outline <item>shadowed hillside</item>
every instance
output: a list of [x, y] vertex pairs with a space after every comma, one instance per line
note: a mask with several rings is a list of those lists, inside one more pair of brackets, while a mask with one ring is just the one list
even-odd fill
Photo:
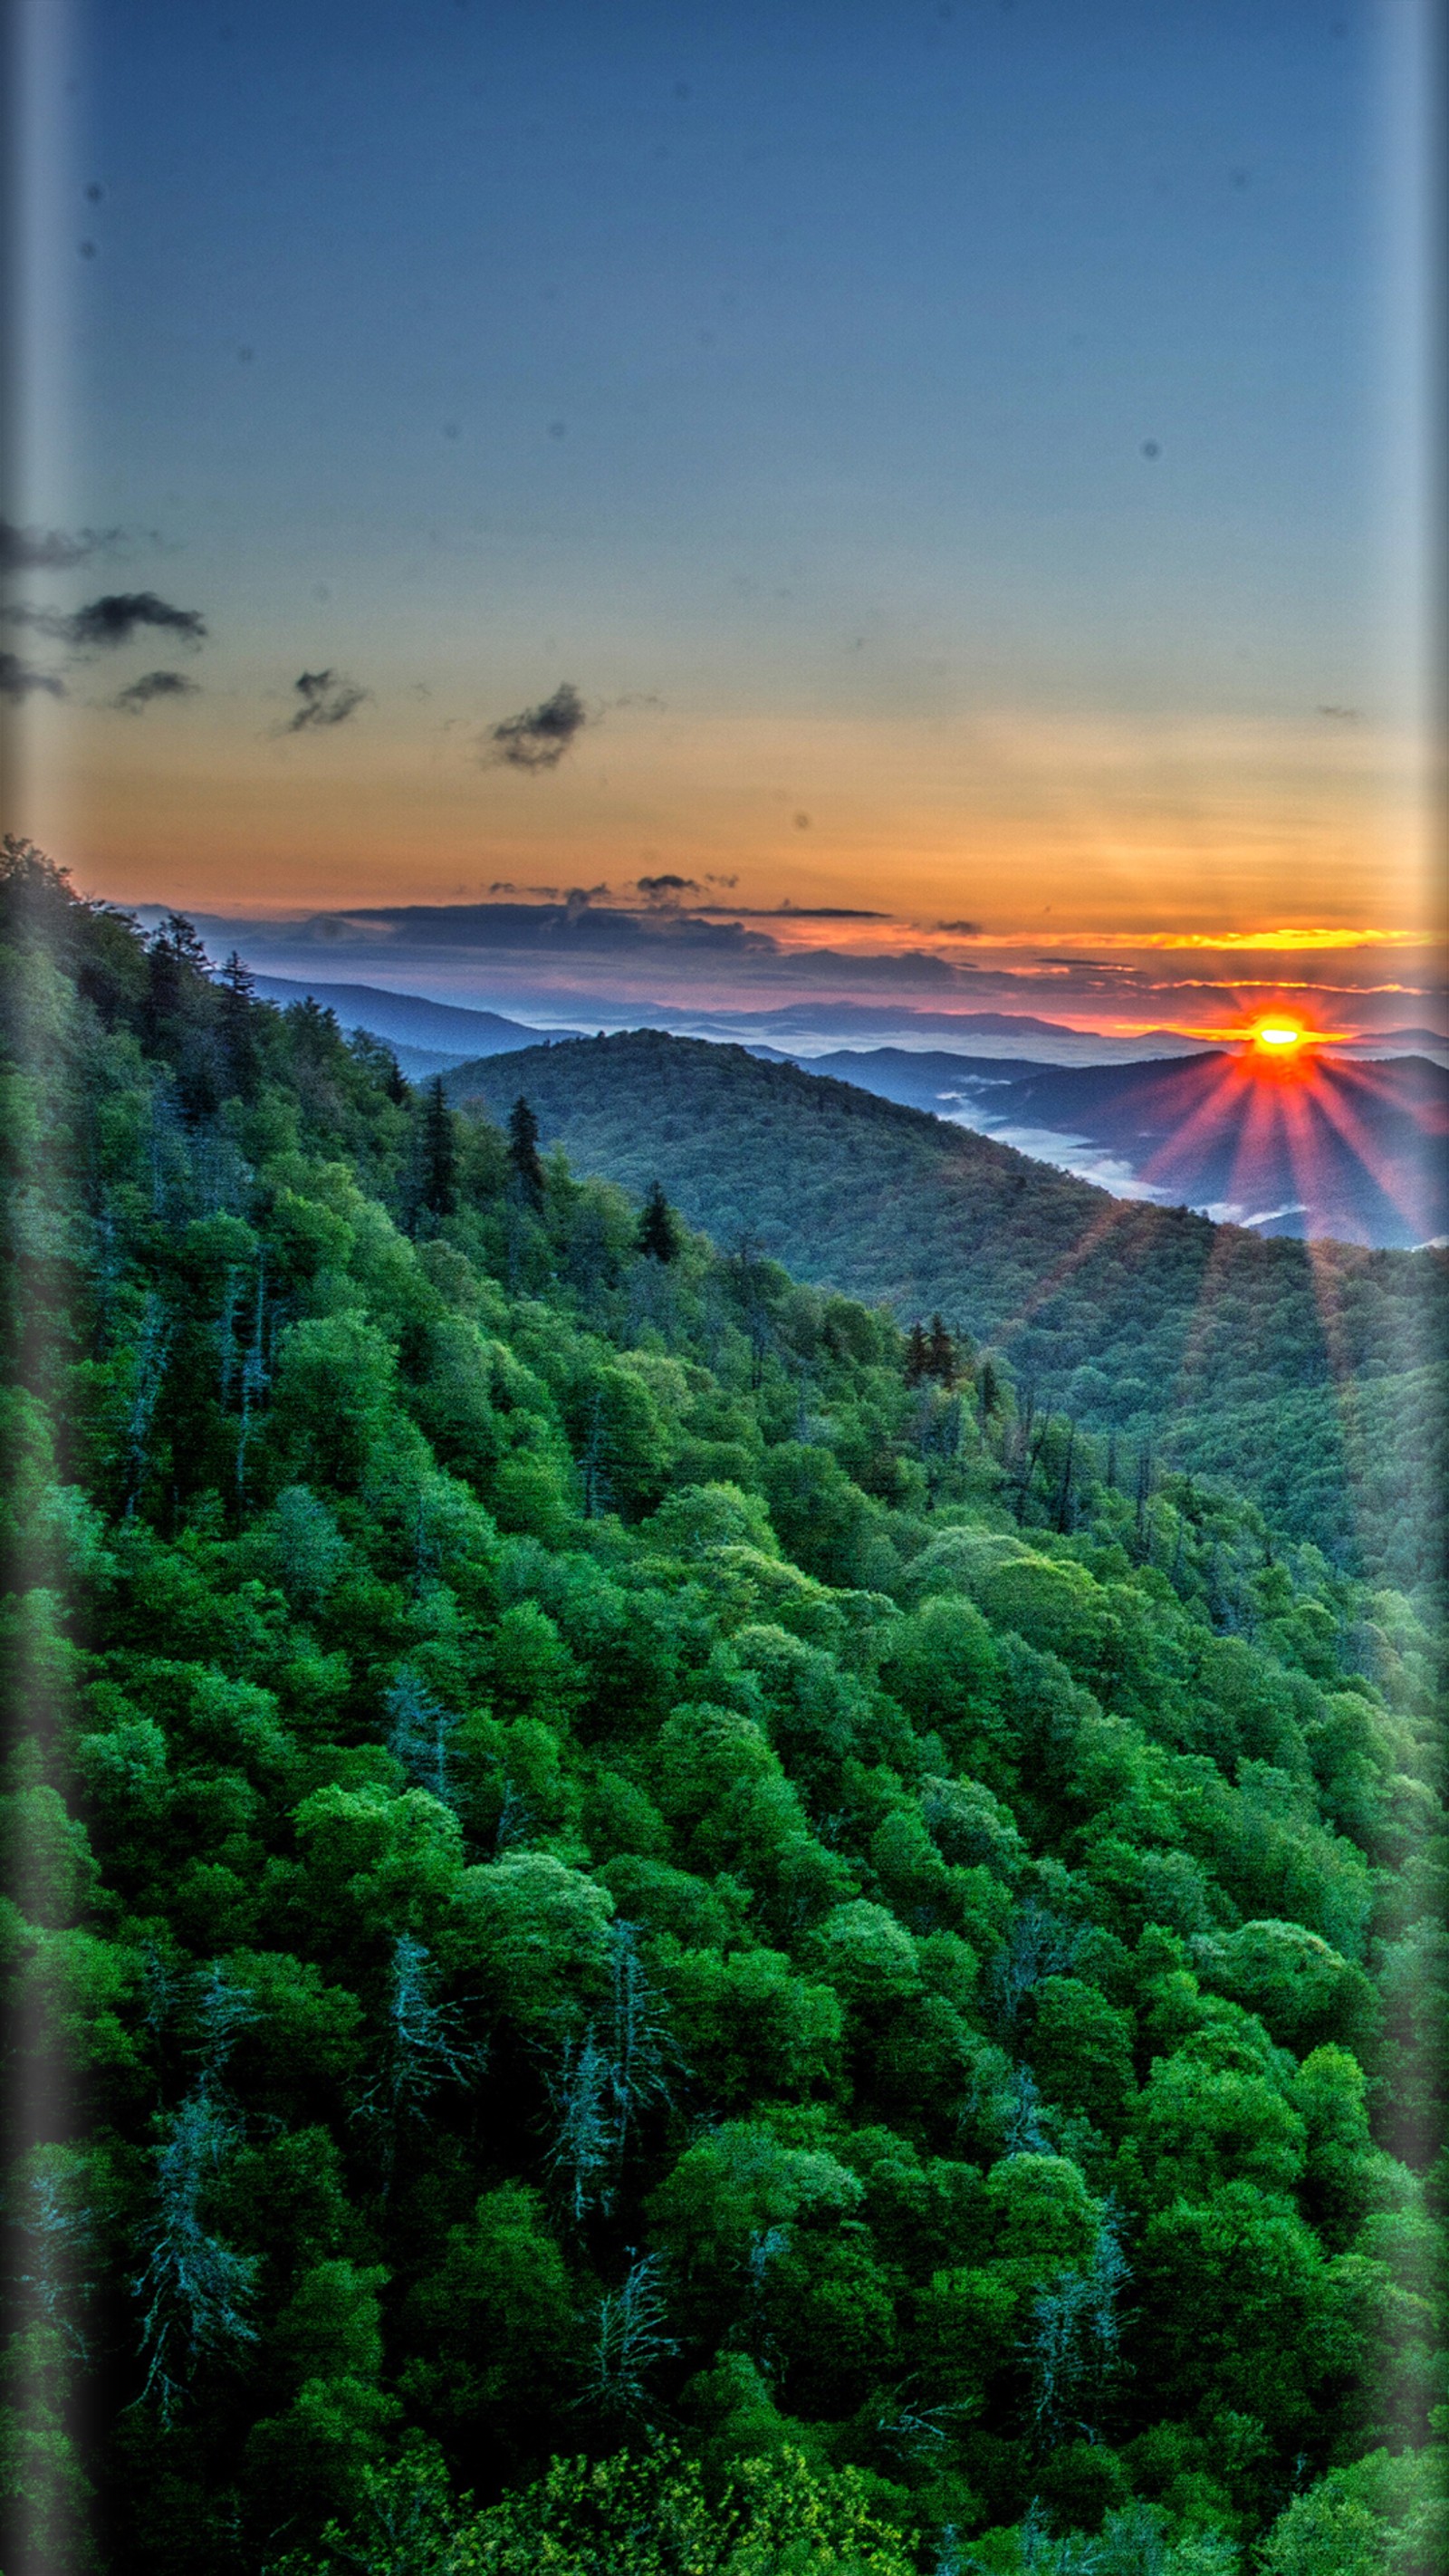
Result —
[[1417, 1055], [1360, 1064], [1319, 1053], [1302, 1065], [1276, 1068], [1227, 1052], [1134, 1064], [1063, 1067], [887, 1049], [827, 1056], [812, 1066], [885, 1098], [967, 1120], [1062, 1161], [1070, 1139], [1112, 1153], [1160, 1200], [1174, 1196], [1210, 1213], [1232, 1211], [1259, 1231], [1408, 1248], [1438, 1239], [1449, 1224], [1444, 1139], [1449, 1122], [1449, 1071]]
[[726, 1247], [748, 1241], [808, 1278], [890, 1306], [903, 1320], [939, 1308], [951, 1326], [1004, 1351], [1022, 1384], [1094, 1429], [1154, 1433], [1178, 1463], [1230, 1476], [1282, 1521], [1350, 1562], [1360, 1558], [1412, 1583], [1437, 1569], [1425, 1546], [1438, 1479], [1431, 1448], [1439, 1418], [1426, 1372], [1445, 1287], [1443, 1257], [1261, 1238], [1178, 1210], [1122, 1202], [982, 1136], [788, 1065], [765, 1064], [742, 1050], [641, 1032], [527, 1051], [457, 1069], [448, 1089], [497, 1113], [526, 1093], [548, 1146], [562, 1144], [574, 1164], [641, 1190], [656, 1175], [684, 1211]]

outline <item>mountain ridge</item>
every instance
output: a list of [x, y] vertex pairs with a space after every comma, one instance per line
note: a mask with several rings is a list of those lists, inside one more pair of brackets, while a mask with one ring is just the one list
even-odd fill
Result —
[[812, 1058], [808, 1068], [1033, 1150], [1027, 1136], [1041, 1132], [1040, 1158], [1075, 1170], [1074, 1146], [1122, 1158], [1127, 1195], [1139, 1194], [1256, 1224], [1250, 1210], [1271, 1211], [1277, 1230], [1410, 1249], [1449, 1230], [1442, 1140], [1449, 1125], [1449, 1071], [1417, 1054], [1358, 1064], [1321, 1054], [1301, 1069], [1269, 1067], [1256, 1079], [1236, 1050], [1085, 1068], [1023, 1063], [886, 1048]]
[[389, 1044], [432, 1048], [458, 1062], [477, 1056], [547, 1043], [549, 1033], [491, 1010], [441, 1003], [422, 996], [358, 984], [340, 984], [254, 972], [251, 980], [259, 998], [285, 1005], [310, 997], [322, 1007], [332, 1009], [343, 1029], [363, 1027]]
[[[1040, 1401], [1071, 1411], [1086, 1428], [1160, 1439], [1178, 1464], [1235, 1479], [1283, 1523], [1343, 1551], [1394, 1563], [1395, 1529], [1432, 1521], [1437, 1419], [1423, 1389], [1443, 1317], [1446, 1265], [1436, 1254], [1315, 1243], [1273, 1238], [1152, 1203], [1122, 1201], [978, 1133], [796, 1066], [767, 1064], [742, 1049], [646, 1033], [572, 1042], [463, 1067], [444, 1079], [449, 1097], [504, 1117], [521, 1093], [537, 1114], [545, 1147], [561, 1143], [572, 1164], [643, 1192], [656, 1177], [685, 1214], [728, 1249], [750, 1245], [818, 1284], [885, 1305], [902, 1321], [940, 1309], [950, 1327], [1000, 1350]], [[1285, 1399], [1303, 1416], [1290, 1451], [1263, 1440], [1257, 1409]], [[1424, 1489], [1424, 1516], [1395, 1503]]]

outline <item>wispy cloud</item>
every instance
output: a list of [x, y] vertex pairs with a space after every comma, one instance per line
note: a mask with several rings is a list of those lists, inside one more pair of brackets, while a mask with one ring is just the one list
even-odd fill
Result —
[[110, 703], [117, 709], [137, 716], [155, 701], [199, 693], [199, 684], [180, 673], [158, 668], [143, 675], [119, 692]]
[[98, 552], [104, 552], [121, 542], [122, 532], [118, 529], [103, 531], [84, 529], [72, 534], [63, 531], [21, 527], [0, 516], [0, 574], [69, 569]]
[[371, 694], [366, 689], [330, 668], [319, 672], [303, 672], [294, 684], [294, 693], [300, 697], [301, 703], [282, 727], [284, 733], [291, 734], [309, 730], [335, 727], [350, 719]]
[[581, 730], [591, 721], [581, 696], [572, 684], [562, 681], [549, 698], [492, 726], [485, 737], [484, 761], [489, 764], [503, 764], [533, 772], [555, 769]]
[[0, 650], [0, 696], [18, 703], [37, 691], [61, 698], [66, 694], [64, 682], [56, 675], [39, 670], [23, 662], [19, 656], [9, 650]]
[[[1426, 945], [1422, 931], [1401, 928], [1326, 926], [1307, 926], [1218, 931], [1123, 929], [1053, 929], [1050, 935], [1054, 949], [1074, 948], [1239, 953], [1335, 951], [1378, 946], [1419, 947]], [[1040, 947], [1042, 934], [1031, 930], [991, 933], [985, 942], [989, 948]], [[980, 929], [977, 925], [941, 923], [941, 931]]]

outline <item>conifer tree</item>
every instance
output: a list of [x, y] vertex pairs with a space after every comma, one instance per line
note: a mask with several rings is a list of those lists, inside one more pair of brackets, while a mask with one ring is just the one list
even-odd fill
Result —
[[956, 1367], [956, 1351], [952, 1336], [946, 1327], [940, 1313], [936, 1312], [932, 1317], [927, 1357], [927, 1371], [948, 1389], [955, 1383]]
[[240, 1015], [255, 999], [255, 983], [250, 971], [235, 948], [228, 955], [217, 979], [217, 989], [223, 997], [223, 1018]]
[[1059, 1533], [1067, 1534], [1073, 1526], [1073, 1482], [1076, 1436], [1076, 1423], [1069, 1419], [1067, 1439], [1055, 1504], [1054, 1525]]
[[221, 1040], [231, 1087], [242, 1098], [250, 1097], [259, 1065], [254, 1022], [255, 988], [251, 973], [235, 948], [229, 954], [217, 980]]
[[544, 1192], [544, 1173], [538, 1150], [539, 1134], [538, 1120], [526, 1098], [521, 1095], [515, 1102], [508, 1121], [509, 1159], [522, 1193], [533, 1206], [541, 1206]]
[[436, 1076], [428, 1087], [424, 1111], [422, 1143], [421, 1205], [439, 1219], [455, 1213], [457, 1202], [457, 1154], [452, 1113], [448, 1106], [441, 1076]]
[[680, 1247], [677, 1222], [660, 1182], [656, 1179], [651, 1183], [640, 1219], [636, 1240], [639, 1252], [667, 1264], [676, 1258]]
[[147, 983], [143, 1015], [143, 1036], [148, 1047], [156, 1049], [196, 991], [209, 977], [209, 964], [204, 945], [187, 918], [170, 912], [154, 933], [146, 951]]
[[1153, 1488], [1153, 1462], [1150, 1444], [1145, 1443], [1139, 1448], [1135, 1496], [1135, 1534], [1140, 1549], [1147, 1546], [1147, 1516]]
[[922, 1324], [917, 1320], [910, 1325], [905, 1369], [905, 1380], [908, 1386], [920, 1383], [929, 1372], [929, 1352]]

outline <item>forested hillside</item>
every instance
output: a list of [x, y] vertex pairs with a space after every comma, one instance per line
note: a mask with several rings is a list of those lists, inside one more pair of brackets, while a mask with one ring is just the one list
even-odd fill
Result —
[[[532, 1112], [460, 1116], [316, 1007], [259, 1005], [238, 962], [213, 977], [184, 921], [144, 939], [12, 843], [0, 871], [8, 1026], [7, 1955], [13, 2042], [4, 2226], [15, 2323], [7, 2364], [8, 2570], [379, 2576], [969, 2576], [1432, 2576], [1446, 2541], [1439, 2489], [1444, 1824], [1433, 1637], [1401, 1588], [1357, 1582], [1259, 1510], [1072, 1424], [942, 1321], [920, 1331], [685, 1226], [662, 1188], [635, 1197], [540, 1150]], [[907, 1119], [896, 1225], [927, 1168]], [[1264, 1365], [1259, 1398], [1290, 1441], [1296, 1416]]]
[[807, 1278], [889, 1306], [903, 1322], [939, 1309], [950, 1324], [1007, 1353], [1022, 1388], [1091, 1429], [1157, 1442], [1165, 1463], [1226, 1478], [1258, 1499], [1275, 1524], [1316, 1541], [1339, 1563], [1409, 1586], [1438, 1580], [1443, 1561], [1445, 1256], [1268, 1240], [1176, 1210], [1124, 1202], [987, 1139], [845, 1084], [729, 1048], [643, 1032], [582, 1041], [461, 1068], [447, 1078], [451, 1097], [481, 1100], [497, 1114], [524, 1088], [550, 1142], [558, 1140], [577, 1164], [640, 1190], [657, 1174], [683, 1210], [725, 1249], [749, 1242]]
[[1216, 1051], [1123, 1064], [1056, 1066], [884, 1049], [826, 1054], [810, 1067], [885, 1097], [1019, 1138], [1047, 1130], [1062, 1146], [1069, 1137], [1117, 1156], [1129, 1172], [1148, 1178], [1159, 1200], [1176, 1197], [1199, 1209], [1233, 1204], [1265, 1234], [1331, 1236], [1347, 1242], [1412, 1247], [1443, 1238], [1449, 1229], [1449, 1176], [1443, 1144], [1449, 1128], [1449, 1068], [1407, 1052], [1362, 1063], [1320, 1049], [1273, 1074], [1258, 1055]]

